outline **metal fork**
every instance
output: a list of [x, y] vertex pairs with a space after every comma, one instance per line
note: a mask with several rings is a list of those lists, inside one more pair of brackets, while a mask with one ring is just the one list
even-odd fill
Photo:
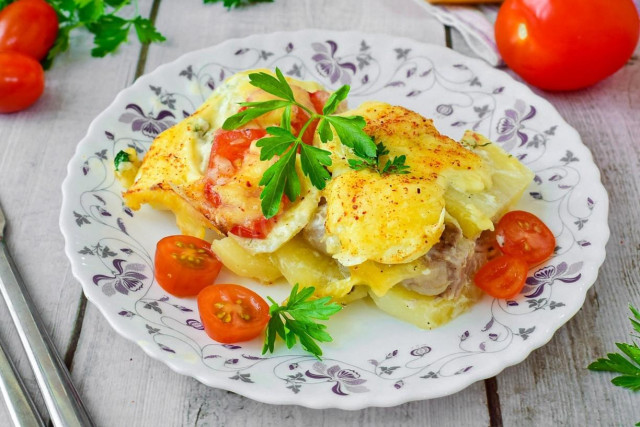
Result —
[[6, 222], [4, 214], [0, 205], [0, 289], [15, 325], [42, 394], [52, 422], [56, 426], [68, 426], [89, 427], [94, 425], [91, 420], [72, 382], [68, 371], [51, 340], [10, 255], [4, 237]]

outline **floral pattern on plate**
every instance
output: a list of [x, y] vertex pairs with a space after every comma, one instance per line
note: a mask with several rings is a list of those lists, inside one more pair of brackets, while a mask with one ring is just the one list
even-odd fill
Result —
[[[149, 355], [209, 385], [231, 390], [263, 402], [355, 409], [370, 406], [387, 406], [450, 394], [523, 360], [531, 351], [547, 342], [555, 331], [579, 309], [603, 259], [608, 233], [607, 220], [608, 200], [591, 157], [575, 131], [565, 123], [551, 105], [503, 73], [444, 48], [422, 44], [408, 39], [359, 33], [305, 31], [236, 39], [183, 57], [150, 73], [119, 94], [113, 104], [94, 121], [71, 162], [63, 188], [64, 200], [61, 215], [61, 226], [72, 267], [86, 294], [119, 334], [137, 342]], [[320, 361], [295, 348], [289, 352], [281, 345], [273, 355], [262, 356], [259, 341], [227, 346], [213, 342], [205, 334], [193, 299], [181, 299], [166, 295], [153, 279], [153, 253], [157, 239], [177, 232], [172, 216], [146, 207], [135, 213], [123, 204], [120, 186], [112, 172], [113, 157], [122, 149], [130, 146], [143, 155], [156, 135], [193, 112], [219, 84], [235, 72], [253, 68], [277, 68], [293, 78], [317, 80], [332, 90], [343, 84], [351, 84], [350, 105], [375, 99], [405, 106], [433, 118], [440, 131], [458, 139], [466, 128], [482, 132], [535, 171], [535, 179], [518, 206], [541, 216], [558, 238], [553, 259], [531, 270], [522, 294], [514, 300], [496, 300], [486, 297], [465, 314], [437, 330], [424, 331], [391, 318], [363, 302], [357, 302], [328, 322], [335, 341], [325, 346], [325, 357]], [[288, 285], [270, 287], [224, 272], [221, 279], [246, 284], [265, 296], [285, 297]]]

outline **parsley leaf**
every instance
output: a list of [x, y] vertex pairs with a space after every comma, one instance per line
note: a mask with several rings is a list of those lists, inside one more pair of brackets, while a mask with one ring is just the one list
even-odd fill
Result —
[[378, 172], [380, 175], [391, 174], [407, 174], [409, 170], [409, 166], [405, 164], [406, 159], [406, 155], [397, 156], [392, 159], [387, 159], [386, 163], [382, 164], [382, 157], [388, 155], [389, 151], [383, 143], [378, 143], [376, 146], [376, 155], [373, 157], [366, 157], [362, 159], [348, 159], [349, 167], [355, 170], [371, 169]]
[[353, 149], [354, 153], [359, 157], [376, 157], [376, 146], [371, 138], [363, 130], [366, 124], [364, 118], [359, 116], [346, 117], [340, 116], [324, 116], [325, 121], [332, 125], [342, 144]]
[[128, 153], [122, 150], [120, 150], [117, 154], [114, 159], [114, 169], [117, 171], [121, 170], [120, 169], [121, 164], [126, 162], [130, 162], [130, 157]]
[[315, 287], [305, 287], [298, 292], [298, 283], [293, 287], [286, 304], [281, 306], [269, 297], [272, 304], [269, 313], [271, 317], [267, 326], [262, 353], [273, 352], [276, 338], [279, 335], [285, 342], [288, 348], [292, 348], [298, 338], [304, 350], [310, 352], [319, 359], [323, 352], [316, 342], [331, 342], [332, 338], [326, 331], [326, 325], [314, 322], [317, 320], [327, 320], [334, 314], [342, 309], [341, 305], [334, 303], [330, 303], [330, 297], [309, 300], [315, 291]]
[[295, 166], [296, 157], [295, 154], [300, 143], [296, 142], [281, 158], [266, 170], [259, 184], [264, 187], [260, 195], [262, 212], [266, 218], [270, 218], [276, 215], [279, 209], [281, 200], [285, 190], [290, 201], [296, 200], [300, 192], [300, 185]]
[[204, 4], [210, 3], [214, 3], [223, 2], [223, 5], [229, 9], [234, 8], [245, 6], [250, 4], [266, 2], [272, 2], [275, 0], [204, 0]]
[[[631, 343], [615, 343], [621, 353], [609, 353], [606, 358], [599, 358], [588, 366], [588, 370], [599, 371], [613, 372], [623, 374], [613, 378], [611, 382], [615, 385], [635, 391], [640, 390], [640, 347], [635, 342]], [[635, 318], [629, 318], [635, 331], [640, 333], [640, 312], [631, 305], [630, 309]], [[638, 335], [631, 335], [636, 338], [640, 338]]]
[[43, 63], [45, 68], [49, 68], [52, 64], [55, 57], [69, 48], [69, 39], [71, 31], [84, 27], [94, 35], [94, 47], [90, 54], [95, 57], [103, 57], [116, 51], [121, 44], [127, 42], [132, 27], [142, 44], [165, 41], [165, 37], [156, 29], [150, 19], [144, 18], [136, 13], [131, 19], [119, 15], [122, 8], [133, 3], [137, 12], [137, 0], [47, 0], [57, 12], [59, 23], [59, 31], [53, 46], [48, 53]]
[[[331, 115], [336, 111], [340, 103], [346, 99], [350, 89], [348, 85], [343, 86], [329, 96], [320, 115], [296, 101], [292, 89], [279, 68], [275, 68], [275, 76], [264, 72], [249, 74], [249, 83], [280, 99], [255, 102], [241, 102], [243, 110], [227, 118], [222, 127], [226, 130], [236, 129], [267, 113], [282, 109], [282, 117], [280, 127], [268, 127], [267, 131], [271, 136], [260, 140], [256, 145], [261, 148], [260, 160], [270, 160], [276, 155], [283, 156], [266, 171], [259, 184], [264, 186], [261, 195], [261, 205], [264, 216], [269, 219], [278, 212], [282, 195], [286, 194], [290, 201], [295, 201], [300, 194], [300, 185], [295, 166], [297, 149], [300, 150], [301, 171], [308, 177], [314, 187], [324, 189], [331, 176], [326, 167], [332, 164], [330, 152], [303, 143], [302, 136], [311, 124], [318, 120], [317, 130], [323, 144], [333, 139], [333, 128], [343, 144], [352, 149], [355, 155], [369, 161], [376, 158], [376, 146], [372, 139], [363, 131], [366, 123], [363, 117], [357, 116], [348, 117]], [[298, 135], [293, 135], [291, 124], [293, 107], [306, 111], [309, 115], [307, 122], [298, 129]], [[406, 173], [401, 171], [407, 168], [404, 164], [404, 156], [381, 167], [387, 173]]]
[[332, 152], [304, 144], [301, 144], [301, 163], [302, 169], [305, 175], [308, 176], [313, 186], [319, 189], [324, 189], [326, 182], [331, 176], [324, 166], [330, 166], [332, 162], [330, 156]]

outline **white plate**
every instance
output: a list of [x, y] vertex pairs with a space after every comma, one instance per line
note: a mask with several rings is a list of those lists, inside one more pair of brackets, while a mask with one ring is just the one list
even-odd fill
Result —
[[[354, 32], [309, 31], [278, 33], [231, 40], [201, 51], [189, 53], [141, 78], [118, 95], [114, 103], [95, 119], [68, 166], [68, 175], [63, 184], [63, 202], [60, 223], [66, 242], [66, 252], [88, 299], [96, 305], [117, 332], [140, 345], [147, 354], [167, 364], [172, 369], [214, 387], [227, 389], [262, 402], [351, 409], [373, 406], [387, 406], [448, 395], [522, 361], [533, 350], [548, 342], [555, 331], [579, 310], [605, 256], [605, 244], [609, 235], [607, 221], [608, 199], [591, 156], [578, 135], [547, 102], [504, 73], [442, 47], [428, 45], [404, 38]], [[358, 302], [339, 313], [328, 325], [335, 342], [323, 345], [325, 356], [320, 362], [297, 348], [289, 351], [280, 344], [273, 356], [263, 358], [259, 341], [235, 345], [219, 345], [208, 338], [202, 329], [194, 300], [170, 297], [154, 282], [152, 259], [157, 241], [163, 236], [178, 233], [172, 215], [146, 208], [134, 213], [124, 206], [119, 183], [113, 178], [113, 156], [128, 145], [145, 152], [155, 135], [193, 112], [215, 87], [235, 71], [276, 66], [295, 78], [317, 80], [333, 90], [343, 84], [351, 84], [350, 106], [374, 99], [402, 105], [434, 119], [440, 131], [457, 139], [470, 127], [493, 139], [535, 171], [535, 179], [519, 206], [540, 216], [557, 236], [557, 254], [545, 265], [531, 271], [525, 291], [514, 301], [501, 301], [486, 297], [468, 312], [438, 330], [424, 331], [385, 315], [369, 303]], [[267, 287], [224, 272], [219, 282], [232, 281], [247, 284], [264, 296], [284, 297], [289, 288], [285, 284]]]

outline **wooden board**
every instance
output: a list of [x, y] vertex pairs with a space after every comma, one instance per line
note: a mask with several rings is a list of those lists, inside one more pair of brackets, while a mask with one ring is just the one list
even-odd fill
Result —
[[[630, 329], [628, 303], [640, 305], [640, 269], [638, 262], [640, 251], [640, 211], [637, 204], [640, 199], [640, 113], [640, 75], [639, 46], [634, 58], [619, 72], [591, 88], [569, 93], [552, 93], [536, 90], [538, 94], [550, 101], [570, 125], [580, 133], [583, 143], [591, 150], [610, 198], [609, 223], [611, 234], [607, 247], [607, 258], [600, 271], [599, 278], [588, 294], [584, 306], [570, 322], [559, 330], [549, 344], [536, 351], [522, 363], [506, 370], [496, 378], [503, 425], [514, 426], [547, 425], [632, 425], [639, 421], [638, 395], [611, 385], [612, 374], [591, 372], [585, 367], [597, 358], [617, 350], [614, 343], [628, 341]], [[455, 30], [452, 34], [453, 48], [469, 54], [468, 48]], [[514, 73], [509, 71], [513, 77], [520, 80]]]
[[[89, 54], [92, 42], [87, 32], [81, 32], [73, 36], [71, 50], [58, 58], [53, 68], [46, 73], [46, 90], [41, 99], [29, 110], [0, 117], [0, 200], [9, 224], [7, 237], [9, 247], [43, 319], [60, 353], [63, 357], [69, 347], [81, 304], [81, 286], [72, 276], [69, 263], [64, 253], [64, 241], [58, 226], [62, 198], [61, 185], [66, 173], [66, 166], [93, 118], [111, 103], [117, 92], [132, 83], [141, 46], [136, 43], [123, 47], [117, 55], [106, 59], [91, 58]], [[44, 404], [37, 390], [36, 383], [4, 303], [0, 300], [0, 337], [7, 345], [10, 356], [14, 360], [39, 408], [44, 415]], [[9, 416], [4, 404], [0, 404], [0, 426], [9, 425]], [[149, 10], [152, 2], [145, 0], [140, 2], [140, 10], [144, 13]]]

